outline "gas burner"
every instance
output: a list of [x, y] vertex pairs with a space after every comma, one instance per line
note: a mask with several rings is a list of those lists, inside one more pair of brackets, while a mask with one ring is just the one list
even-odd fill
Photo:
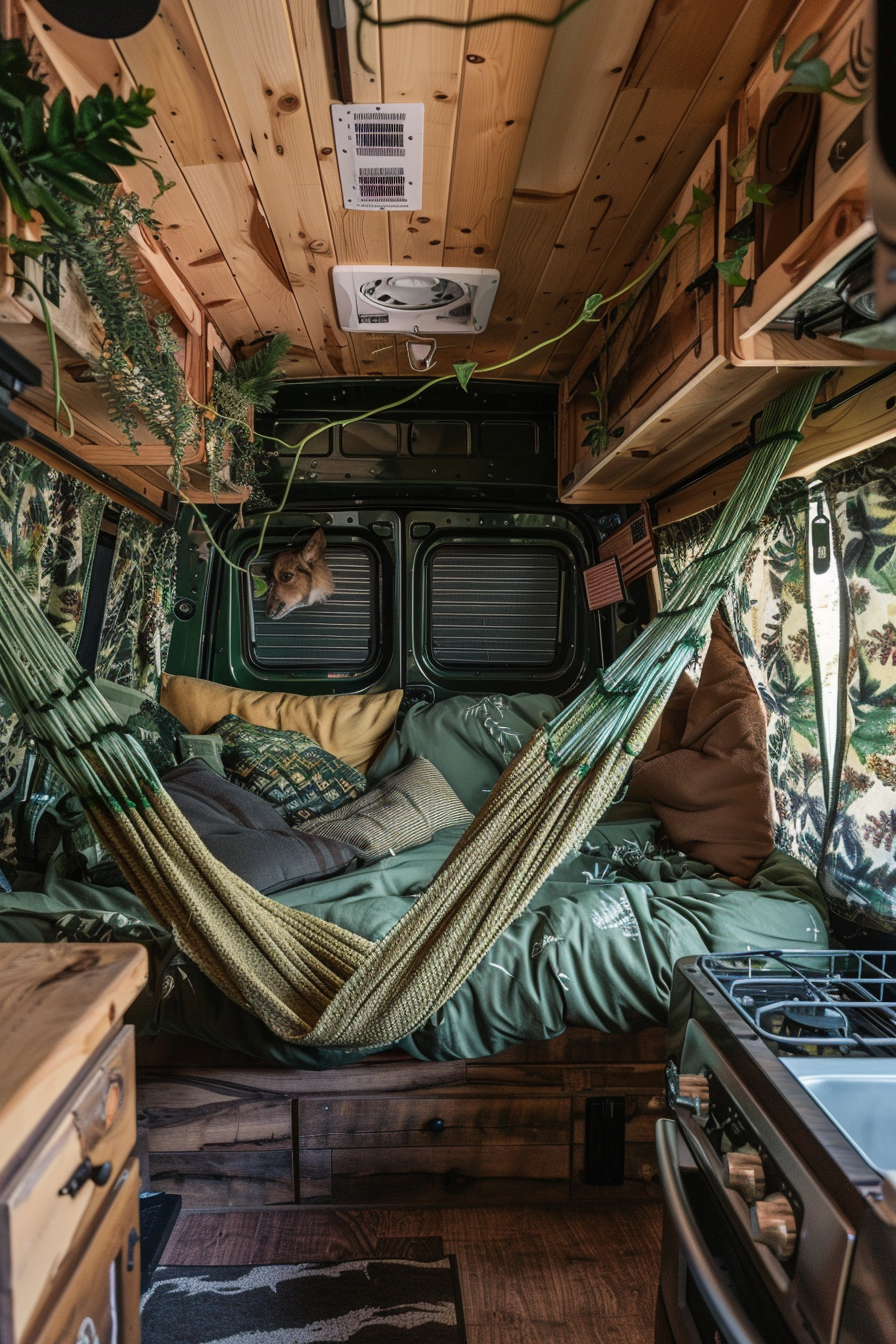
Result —
[[896, 952], [796, 952], [768, 951], [731, 956], [703, 956], [698, 963], [724, 997], [776, 1053], [810, 1055], [826, 1053], [896, 1057]]

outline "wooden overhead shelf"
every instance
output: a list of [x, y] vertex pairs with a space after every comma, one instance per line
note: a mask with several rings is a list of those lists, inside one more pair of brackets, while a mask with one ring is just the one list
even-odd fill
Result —
[[[569, 503], [635, 502], [659, 492], [711, 462], [746, 434], [751, 417], [769, 400], [803, 378], [810, 367], [835, 367], [858, 382], [896, 355], [825, 336], [795, 338], [792, 320], [782, 318], [817, 282], [873, 237], [868, 184], [868, 155], [863, 106], [824, 95], [803, 95], [795, 122], [806, 143], [805, 153], [794, 151], [795, 170], [802, 175], [796, 210], [783, 197], [775, 207], [756, 206], [756, 239], [741, 267], [749, 287], [723, 285], [713, 265], [739, 245], [725, 236], [744, 213], [747, 181], [782, 149], [767, 146], [770, 126], [782, 106], [779, 91], [791, 76], [784, 68], [775, 73], [770, 50], [755, 72], [676, 203], [670, 218], [680, 221], [691, 207], [693, 185], [713, 192], [717, 209], [704, 215], [699, 232], [687, 235], [629, 305], [623, 305], [591, 336], [561, 392], [559, 493]], [[787, 28], [787, 53], [816, 30], [822, 35], [812, 54], [849, 73], [840, 90], [858, 97], [869, 83], [870, 0], [803, 2]], [[896, 422], [876, 424], [872, 428], [850, 416], [844, 424], [855, 428], [859, 448], [888, 436]], [[605, 390], [605, 444], [587, 442], [597, 408], [593, 386]], [[735, 184], [728, 167], [756, 141], [756, 159]], [[644, 270], [663, 244], [656, 237], [632, 271]], [[834, 457], [858, 448], [838, 435]]]

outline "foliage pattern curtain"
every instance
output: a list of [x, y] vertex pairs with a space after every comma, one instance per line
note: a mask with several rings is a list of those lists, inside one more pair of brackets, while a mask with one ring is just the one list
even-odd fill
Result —
[[896, 450], [892, 450], [836, 478], [833, 505], [849, 596], [849, 653], [843, 761], [833, 825], [824, 854], [821, 877], [834, 910], [872, 928], [896, 930], [896, 475]]
[[97, 676], [146, 691], [149, 696], [155, 696], [166, 658], [171, 635], [176, 572], [177, 535], [174, 527], [159, 527], [126, 510], [121, 514], [96, 671]]
[[[76, 645], [81, 627], [85, 595], [105, 503], [104, 498], [76, 479], [54, 470], [27, 452], [4, 443], [0, 447], [0, 549], [25, 587], [65, 641]], [[16, 784], [26, 750], [26, 736], [10, 708], [0, 698], [0, 799], [4, 799], [4, 810], [0, 814], [0, 856], [11, 859], [13, 850], [12, 817], [7, 801]]]
[[[811, 654], [807, 583], [807, 496], [805, 487], [787, 481], [777, 488], [736, 586], [725, 597], [725, 607], [733, 633], [762, 700], [767, 715], [769, 764], [776, 810], [776, 845], [816, 870], [821, 859], [827, 812]], [[661, 572], [665, 588], [696, 557], [720, 508], [659, 530]]]

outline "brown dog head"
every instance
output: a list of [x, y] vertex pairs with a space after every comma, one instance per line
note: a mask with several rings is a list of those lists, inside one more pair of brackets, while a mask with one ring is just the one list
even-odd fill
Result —
[[266, 603], [266, 614], [269, 619], [279, 620], [294, 610], [326, 601], [335, 589], [335, 582], [324, 557], [326, 540], [323, 530], [318, 528], [304, 547], [284, 550], [275, 555], [270, 563], [268, 574], [269, 585]]

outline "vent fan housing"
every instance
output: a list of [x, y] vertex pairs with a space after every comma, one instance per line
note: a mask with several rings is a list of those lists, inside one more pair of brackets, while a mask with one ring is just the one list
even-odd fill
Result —
[[391, 267], [385, 266], [335, 266], [332, 273], [340, 326], [345, 332], [379, 330], [404, 334], [475, 333], [483, 330], [488, 322], [498, 285], [499, 271], [491, 269]]
[[399, 104], [334, 104], [331, 109], [335, 144], [345, 208], [349, 210], [419, 210], [422, 202], [423, 103], [403, 103]]

